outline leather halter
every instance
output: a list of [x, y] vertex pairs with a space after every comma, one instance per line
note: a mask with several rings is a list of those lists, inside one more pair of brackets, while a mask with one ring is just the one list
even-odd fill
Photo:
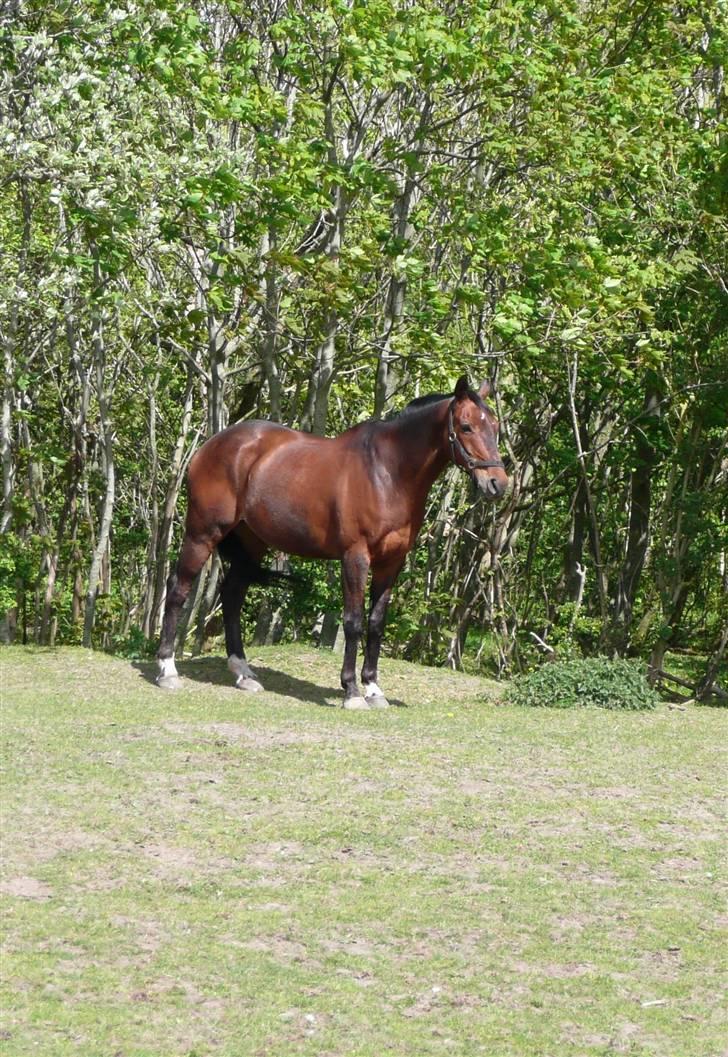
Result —
[[[455, 401], [453, 400], [449, 406], [448, 419], [448, 438], [450, 443], [453, 463], [457, 466], [459, 465], [470, 473], [475, 469], [494, 468], [506, 469], [502, 460], [483, 460], [473, 458], [465, 448], [455, 432], [453, 412]], [[461, 465], [456, 458], [456, 451], [463, 461]]]

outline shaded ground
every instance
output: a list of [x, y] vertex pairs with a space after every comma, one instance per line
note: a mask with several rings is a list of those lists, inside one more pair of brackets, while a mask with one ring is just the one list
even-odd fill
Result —
[[250, 697], [233, 690], [223, 660], [206, 658], [180, 666], [188, 688], [167, 696], [149, 682], [151, 669], [79, 650], [4, 649], [2, 806], [4, 938], [1, 1053], [135, 1057], [287, 1057], [420, 1057], [443, 1054], [533, 1057], [625, 1054], [669, 1057], [718, 1057], [724, 1052], [722, 834], [725, 710], [692, 708], [641, 714], [520, 710], [496, 705], [498, 688], [485, 680], [385, 661], [382, 687], [403, 706], [386, 712], [347, 713], [338, 704], [338, 657], [287, 646], [254, 651], [267, 693]]

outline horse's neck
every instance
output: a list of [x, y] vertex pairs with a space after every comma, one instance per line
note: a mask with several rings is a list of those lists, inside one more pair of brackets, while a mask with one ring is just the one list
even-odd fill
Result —
[[408, 485], [424, 498], [449, 460], [447, 444], [447, 415], [448, 401], [444, 400], [422, 408], [413, 414], [400, 419], [394, 419], [388, 424], [392, 443], [388, 445], [388, 460], [391, 464], [390, 469], [393, 479], [399, 483]]

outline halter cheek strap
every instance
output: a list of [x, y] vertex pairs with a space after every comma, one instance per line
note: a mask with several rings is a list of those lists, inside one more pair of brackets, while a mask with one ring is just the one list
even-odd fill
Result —
[[[455, 432], [453, 411], [454, 401], [450, 404], [448, 416], [448, 438], [450, 443], [453, 463], [457, 465], [462, 465], [470, 474], [474, 469], [495, 468], [506, 469], [502, 460], [483, 460], [473, 458], [465, 448]], [[462, 464], [458, 463], [456, 453], [461, 457]]]

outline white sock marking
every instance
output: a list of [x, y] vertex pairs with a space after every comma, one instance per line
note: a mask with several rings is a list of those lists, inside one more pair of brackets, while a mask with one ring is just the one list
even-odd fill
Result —
[[240, 658], [235, 655], [229, 655], [227, 661], [228, 667], [232, 674], [238, 677], [255, 679], [256, 677], [246, 660]]
[[365, 684], [364, 695], [367, 698], [377, 696], [384, 696], [382, 691], [376, 682], [372, 682]]
[[159, 678], [174, 677], [178, 676], [174, 658], [170, 657], [165, 659], [158, 659], [159, 673]]

